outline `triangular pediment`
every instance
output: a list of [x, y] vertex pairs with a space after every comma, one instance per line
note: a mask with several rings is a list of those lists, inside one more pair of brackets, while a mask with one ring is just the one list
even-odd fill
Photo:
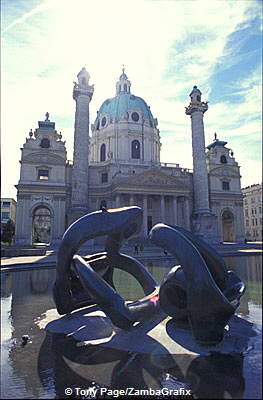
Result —
[[188, 186], [186, 185], [177, 178], [169, 175], [167, 175], [158, 169], [151, 169], [137, 174], [134, 174], [130, 177], [118, 179], [117, 186], [145, 186], [168, 187], [175, 187], [182, 190], [189, 190]]

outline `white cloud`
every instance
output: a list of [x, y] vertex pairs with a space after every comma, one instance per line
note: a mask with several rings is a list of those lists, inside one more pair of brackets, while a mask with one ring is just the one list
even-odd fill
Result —
[[[4, 54], [3, 63], [2, 107], [3, 115], [2, 126], [5, 151], [3, 155], [3, 186], [2, 193], [8, 196], [15, 196], [15, 190], [11, 187], [18, 182], [18, 172], [19, 149], [25, 140], [26, 133], [37, 125], [37, 120], [43, 118], [46, 111], [50, 111], [51, 119], [63, 121], [57, 129], [62, 131], [67, 142], [69, 158], [72, 153], [74, 106], [74, 102], [71, 96], [73, 83], [77, 73], [85, 65], [91, 76], [91, 83], [95, 83], [95, 90], [91, 106], [92, 123], [102, 102], [107, 98], [115, 96], [115, 84], [121, 71], [121, 65], [125, 64], [127, 73], [132, 83], [132, 92], [144, 98], [151, 107], [154, 116], [158, 118], [161, 131], [171, 129], [171, 133], [162, 133], [162, 161], [180, 162], [182, 166], [191, 167], [190, 120], [183, 112], [189, 100], [188, 94], [194, 84], [198, 84], [202, 90], [204, 100], [210, 97], [209, 81], [216, 65], [224, 60], [230, 62], [231, 54], [226, 53], [225, 46], [230, 34], [234, 32], [239, 24], [246, 21], [248, 11], [251, 7], [251, 1], [234, 2], [230, 1], [126, 1], [46, 0], [30, 11], [12, 21], [5, 30], [2, 53]], [[226, 96], [223, 103], [211, 105], [205, 116], [207, 131], [219, 130], [222, 125], [227, 137], [247, 131], [252, 135], [256, 128], [251, 121], [238, 127], [238, 119], [244, 117], [253, 118], [260, 99], [257, 75], [250, 81], [249, 75], [242, 83], [245, 94], [243, 103], [236, 105], [229, 103]], [[231, 124], [235, 124], [235, 128], [227, 129]], [[185, 137], [185, 144], [180, 141]]]
[[32, 9], [28, 12], [24, 13], [22, 16], [15, 19], [3, 30], [3, 34], [4, 33], [15, 26], [15, 25], [20, 24], [24, 22], [31, 17], [35, 15], [40, 13], [49, 8], [50, 0], [44, 0], [43, 2]]

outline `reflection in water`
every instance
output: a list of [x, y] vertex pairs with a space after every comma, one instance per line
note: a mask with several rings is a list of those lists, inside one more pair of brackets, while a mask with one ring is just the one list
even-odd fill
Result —
[[[3, 372], [4, 376], [3, 381], [8, 392], [4, 392], [4, 388], [2, 386], [2, 398], [6, 398], [7, 394], [9, 398], [42, 398], [44, 392], [39, 380], [37, 372], [37, 355], [42, 342], [45, 336], [44, 332], [39, 330], [34, 322], [49, 308], [54, 308], [54, 303], [52, 297], [52, 283], [55, 279], [55, 270], [30, 270], [26, 271], [16, 272], [11, 273], [12, 277], [12, 296], [10, 314], [9, 320], [12, 328], [12, 333], [8, 343], [9, 345], [9, 363], [12, 373], [6, 377], [4, 370]], [[20, 347], [21, 337], [26, 334], [29, 335], [31, 342], [24, 347]], [[1, 277], [6, 274], [2, 273]]]
[[[58, 398], [65, 398], [65, 387], [83, 387], [87, 388], [93, 386], [96, 379], [97, 388], [120, 389], [130, 388], [139, 389], [151, 388], [155, 390], [165, 388], [171, 390], [177, 390], [181, 388], [190, 389], [200, 398], [230, 398], [242, 398], [244, 387], [244, 379], [242, 375], [243, 363], [243, 355], [226, 355], [214, 353], [210, 356], [203, 356], [191, 357], [187, 369], [183, 371], [177, 361], [177, 354], [158, 355], [133, 353], [96, 346], [78, 346], [78, 342], [71, 337], [59, 334], [48, 333], [39, 352], [38, 369], [40, 378], [43, 385], [49, 391], [52, 384]], [[180, 365], [186, 365], [185, 358], [190, 356], [180, 355]]]
[[[247, 257], [229, 257], [225, 258], [226, 263], [228, 267], [236, 272], [242, 281], [243, 280], [246, 284], [246, 293], [242, 296], [240, 305], [237, 311], [238, 313], [246, 316], [250, 315], [252, 308], [253, 310], [254, 317], [254, 322], [262, 323], [261, 309], [262, 305], [262, 256], [251, 256]], [[258, 308], [258, 312], [254, 315], [257, 308]]]
[[1, 276], [1, 298], [7, 298], [11, 295], [12, 291], [12, 280], [13, 274], [11, 273], [2, 273]]
[[245, 384], [243, 376], [243, 356], [238, 354], [230, 355], [226, 355], [215, 353], [210, 356], [200, 356], [193, 360], [187, 372], [187, 379], [191, 388], [197, 397], [198, 398], [220, 399], [229, 398], [239, 399], [243, 398]]
[[[2, 379], [1, 398], [66, 398], [64, 393], [65, 387], [87, 387], [93, 383], [110, 388], [132, 387], [137, 388], [185, 387], [190, 386], [197, 398], [241, 398], [244, 391], [244, 398], [260, 398], [260, 335], [253, 344], [254, 348], [244, 356], [235, 354], [225, 355], [215, 353], [208, 356], [195, 356], [187, 354], [166, 355], [134, 353], [97, 346], [81, 346], [72, 338], [59, 334], [44, 333], [35, 322], [48, 310], [55, 308], [52, 296], [52, 284], [55, 279], [55, 270], [33, 270], [9, 273], [1, 273], [1, 285], [3, 305], [9, 308], [9, 315], [3, 328], [6, 338], [2, 345], [2, 359], [7, 361], [4, 369], [2, 367]], [[229, 268], [235, 270], [241, 279], [246, 282], [247, 289], [237, 313], [253, 322], [259, 322], [259, 311], [261, 304], [261, 257], [257, 256], [228, 258], [226, 262]], [[141, 289], [135, 280], [120, 270], [115, 270], [114, 280], [120, 293], [129, 299], [137, 298], [142, 295]], [[167, 265], [163, 268], [148, 265], [148, 269], [159, 282], [164, 278], [169, 269]], [[28, 334], [33, 342], [22, 348], [19, 344], [23, 334]]]

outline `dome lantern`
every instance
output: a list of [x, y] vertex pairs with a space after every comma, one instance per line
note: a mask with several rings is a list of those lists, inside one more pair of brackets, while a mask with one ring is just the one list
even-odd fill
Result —
[[126, 76], [124, 65], [122, 69], [122, 74], [120, 75], [119, 80], [116, 84], [116, 95], [118, 95], [124, 93], [130, 93], [130, 89], [131, 85], [130, 81], [128, 79], [127, 74]]

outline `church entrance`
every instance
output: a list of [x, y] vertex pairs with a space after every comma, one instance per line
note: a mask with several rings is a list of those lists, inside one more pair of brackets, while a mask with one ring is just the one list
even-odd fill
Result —
[[51, 215], [50, 210], [46, 207], [42, 206], [37, 208], [36, 208], [33, 215], [33, 222], [32, 239], [32, 243], [49, 243], [51, 238]]
[[225, 242], [232, 242], [235, 240], [234, 229], [234, 217], [232, 212], [228, 211], [224, 211], [222, 215], [222, 222], [223, 240]]

